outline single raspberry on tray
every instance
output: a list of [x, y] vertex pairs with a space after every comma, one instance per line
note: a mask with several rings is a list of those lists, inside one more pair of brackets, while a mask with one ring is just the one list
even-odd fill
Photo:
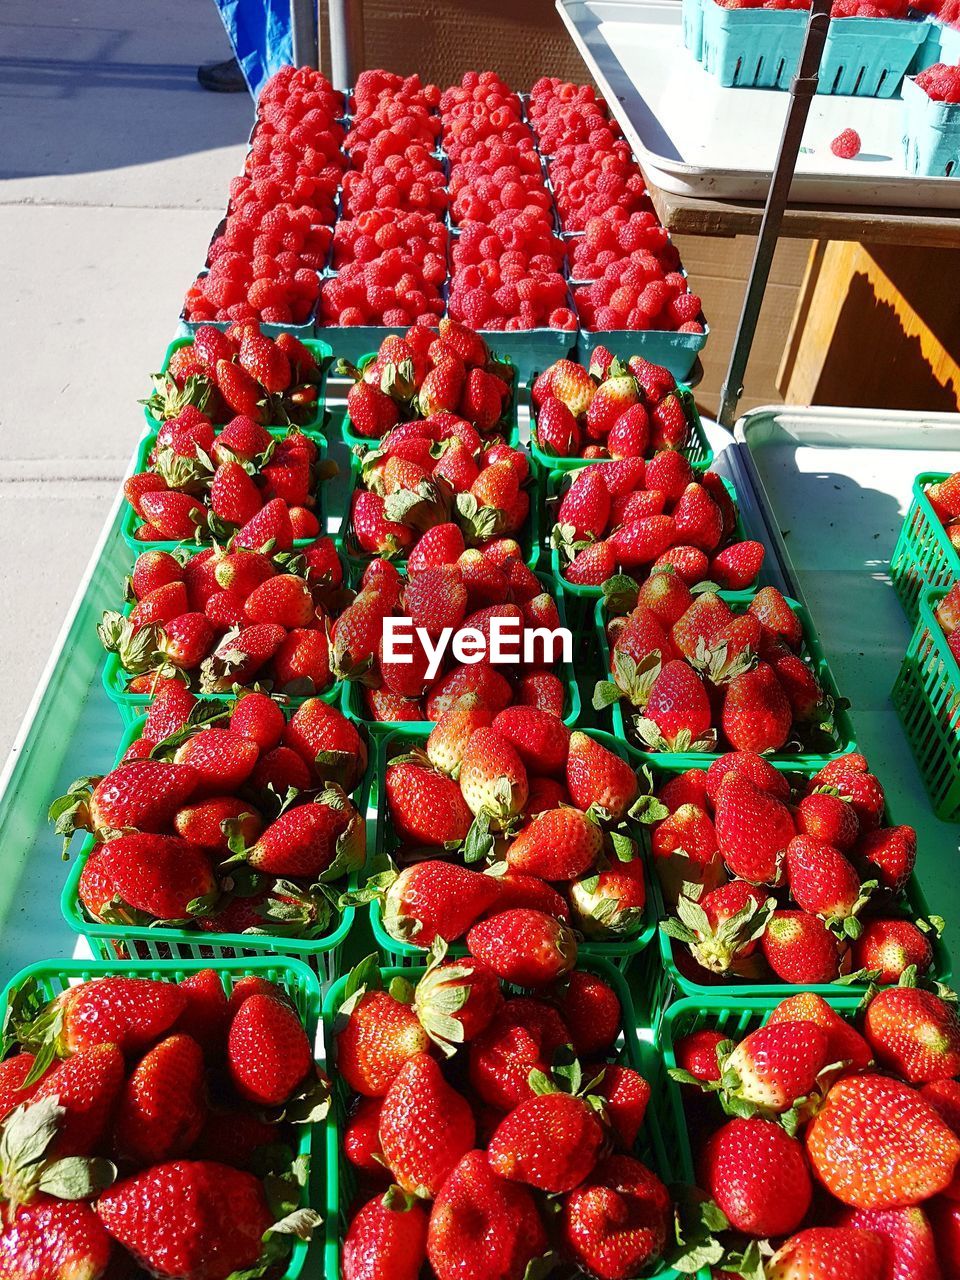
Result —
[[830, 143], [830, 149], [835, 156], [844, 159], [851, 159], [857, 156], [861, 149], [861, 140], [859, 135], [854, 129], [846, 128]]

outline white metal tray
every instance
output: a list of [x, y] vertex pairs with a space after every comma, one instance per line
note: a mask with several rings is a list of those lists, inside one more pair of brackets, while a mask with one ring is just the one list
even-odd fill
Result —
[[[574, 41], [620, 123], [650, 181], [668, 192], [697, 197], [765, 200], [789, 99], [785, 91], [722, 87], [682, 44], [680, 0], [556, 0], [558, 9]], [[960, 178], [919, 177], [906, 173], [902, 150], [901, 100], [818, 95], [812, 103], [790, 198], [799, 203], [938, 209], [960, 209]], [[849, 126], [860, 134], [864, 150], [853, 160], [838, 159], [829, 150], [830, 141]]]

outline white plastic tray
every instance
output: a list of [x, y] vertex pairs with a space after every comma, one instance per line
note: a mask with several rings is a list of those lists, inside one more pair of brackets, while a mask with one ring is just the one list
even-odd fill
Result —
[[[682, 44], [680, 0], [557, 0], [557, 7], [573, 39], [631, 143], [650, 181], [668, 192], [697, 197], [765, 200], [789, 99], [785, 91], [722, 87]], [[908, 175], [903, 165], [901, 100], [818, 95], [812, 104], [790, 198], [797, 203], [939, 209], [960, 209], [960, 179]], [[830, 141], [849, 126], [860, 134], [864, 150], [853, 160], [840, 160], [829, 151]]]

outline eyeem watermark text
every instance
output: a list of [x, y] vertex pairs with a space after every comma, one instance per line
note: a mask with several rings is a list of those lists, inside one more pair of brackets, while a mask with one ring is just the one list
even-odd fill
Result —
[[485, 633], [476, 627], [445, 628], [434, 638], [423, 627], [415, 627], [410, 616], [386, 617], [383, 627], [383, 660], [407, 665], [414, 661], [414, 635], [428, 658], [426, 678], [433, 679], [439, 671], [448, 649], [459, 663], [471, 665], [487, 660], [492, 664], [548, 666], [573, 662], [573, 639], [569, 628], [527, 627], [519, 617], [494, 617], [489, 624], [489, 645]]

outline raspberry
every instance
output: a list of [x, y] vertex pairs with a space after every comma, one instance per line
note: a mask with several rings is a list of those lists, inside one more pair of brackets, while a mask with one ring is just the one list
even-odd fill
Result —
[[851, 159], [858, 155], [861, 149], [861, 140], [859, 134], [851, 128], [847, 128], [831, 141], [830, 146], [831, 152], [836, 156], [843, 159]]

